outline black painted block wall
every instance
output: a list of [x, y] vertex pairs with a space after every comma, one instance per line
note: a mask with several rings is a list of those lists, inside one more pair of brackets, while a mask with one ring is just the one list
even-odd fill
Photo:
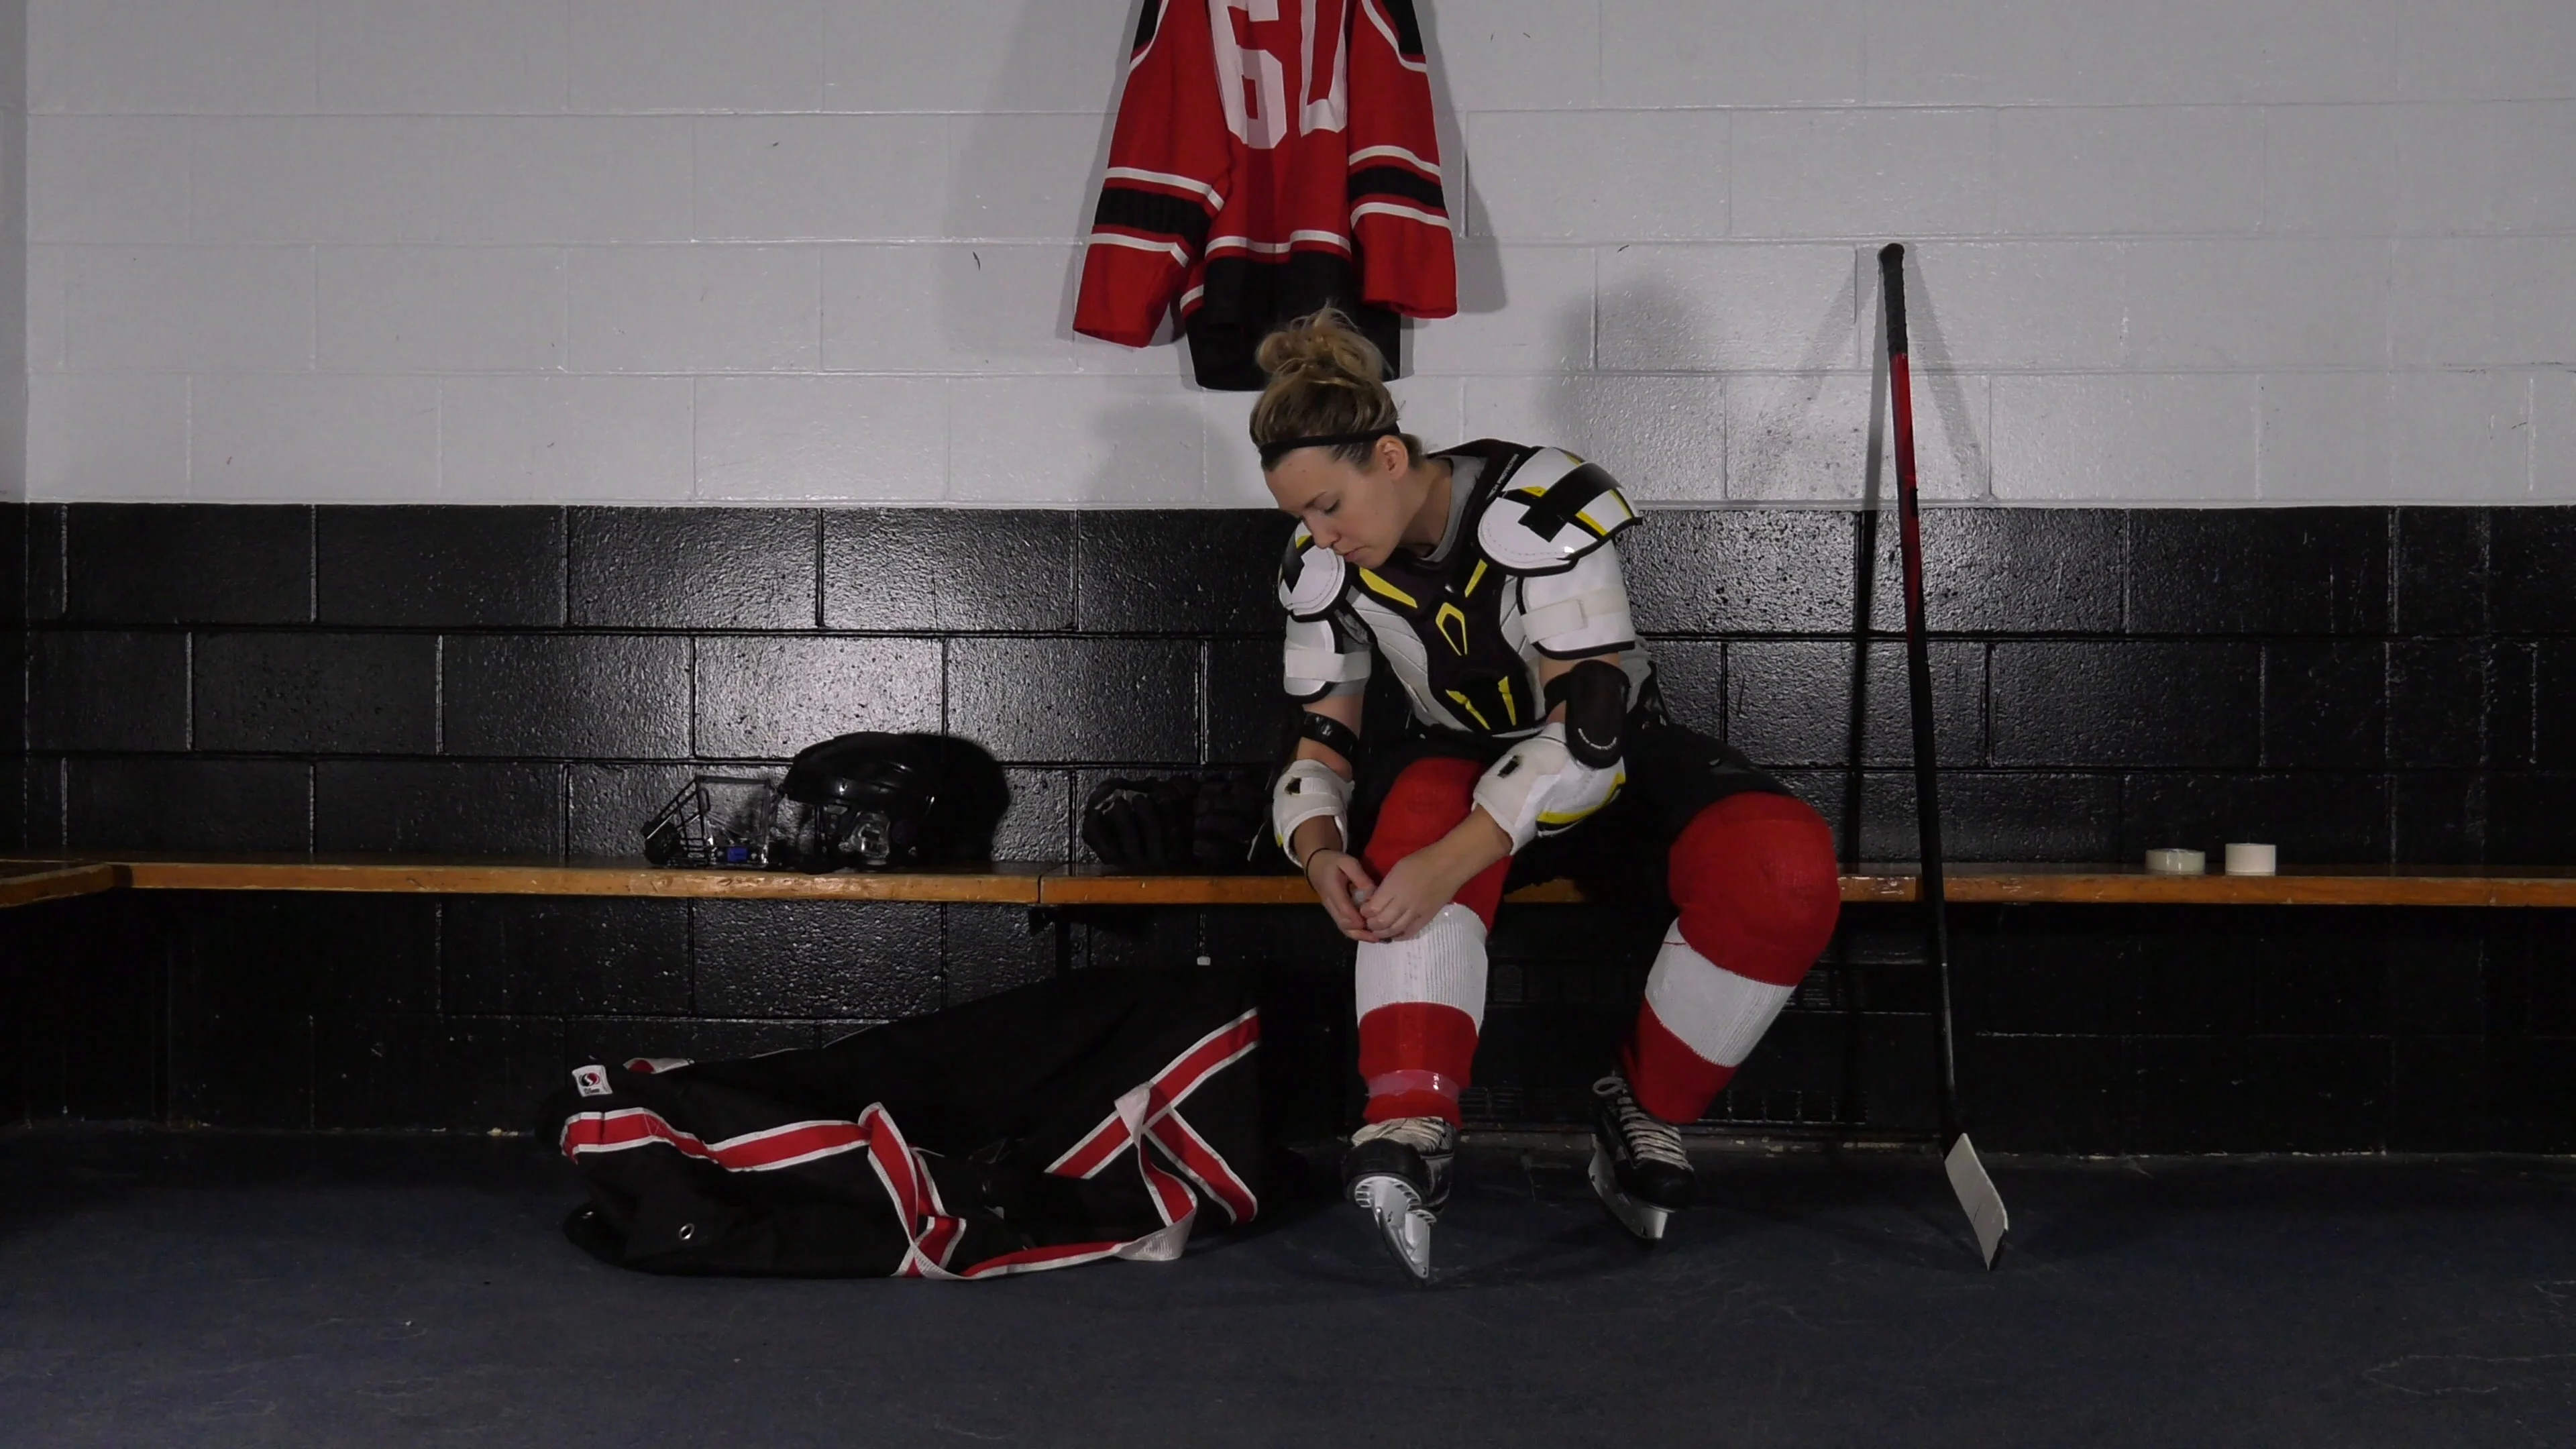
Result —
[[[1267, 762], [1280, 716], [1269, 574], [1287, 521], [1261, 513], [70, 505], [23, 508], [24, 690], [22, 783], [7, 813], [26, 847], [627, 855], [636, 823], [697, 768], [773, 767], [802, 744], [851, 728], [946, 729], [986, 744], [1011, 770], [1005, 856], [1078, 855], [1072, 809], [1104, 773]], [[1926, 535], [1947, 839], [1961, 860], [2129, 860], [2149, 846], [2274, 839], [2288, 861], [2576, 864], [2576, 509], [2047, 510], [1959, 509], [1929, 514]], [[113, 988], [20, 1010], [18, 1110], [285, 1125], [514, 1126], [529, 1084], [597, 1054], [748, 1051], [938, 1007], [1053, 970], [1055, 942], [1015, 911], [860, 906], [120, 899], [60, 914], [117, 930], [22, 938], [27, 950], [114, 955]], [[2479, 1108], [2461, 1141], [2540, 1140], [2552, 1016], [2489, 1016], [2548, 976], [2535, 925], [2480, 916], [2465, 945], [2371, 943], [2368, 912], [2333, 930], [2385, 956], [2468, 952], [2442, 989], [2467, 1018], [2359, 1009], [2347, 1018], [2147, 1013], [2118, 962], [2193, 963], [2231, 950], [2248, 979], [2304, 982], [2341, 1001], [2363, 976], [2242, 945], [2309, 930], [2315, 919], [2037, 914], [1961, 925], [1974, 1037], [1962, 1060], [2009, 1140], [2052, 1146], [2430, 1144], [2474, 1059]], [[1845, 512], [1784, 509], [1655, 513], [1622, 543], [1637, 609], [1678, 714], [1768, 763], [1873, 858], [1905, 858], [1914, 844], [1891, 529], [1882, 544], [1858, 775], [1850, 770], [1857, 520]], [[1928, 1024], [1908, 926], [1862, 913], [1719, 1110], [1731, 1121], [1894, 1132], [1928, 1124]], [[1475, 1108], [1491, 1121], [1566, 1121], [1634, 997], [1658, 922], [1555, 910], [1504, 922]], [[1305, 1041], [1310, 1095], [1342, 1093], [1341, 948], [1307, 913], [1168, 912], [1076, 922], [1072, 961], [1264, 962], [1283, 995], [1273, 1037]], [[2007, 1009], [2023, 989], [2072, 1013], [2039, 1029]], [[2280, 1085], [2281, 1101], [2182, 1090], [2208, 1081]]]
[[[1098, 770], [1265, 762], [1276, 736], [1275, 636], [1266, 580], [1285, 520], [1262, 514], [75, 505], [27, 509], [23, 839], [29, 846], [624, 854], [640, 816], [698, 765], [770, 763], [839, 730], [943, 728], [980, 741], [1015, 768], [1005, 853], [1043, 859], [1074, 851], [1069, 806]], [[2293, 861], [2565, 864], [2576, 856], [2576, 556], [2576, 510], [1960, 510], [1931, 513], [1926, 538], [1950, 836], [1961, 859], [2117, 859], [2154, 846], [2268, 837]], [[1659, 512], [1625, 546], [1640, 621], [1662, 656], [1668, 696], [1688, 722], [1731, 739], [1839, 817], [1853, 676], [1854, 516], [1815, 510]], [[1869, 649], [1862, 854], [1911, 854], [1901, 650], [1890, 636]], [[1878, 626], [1896, 626], [1892, 561], [1882, 561]]]
[[[24, 681], [26, 664], [26, 579], [28, 508], [23, 502], [0, 502], [0, 680]], [[0, 709], [0, 759], [13, 781], [24, 782], [27, 715], [22, 707]], [[15, 843], [25, 836], [23, 783], [17, 788], [0, 788], [0, 833], [0, 841]]]

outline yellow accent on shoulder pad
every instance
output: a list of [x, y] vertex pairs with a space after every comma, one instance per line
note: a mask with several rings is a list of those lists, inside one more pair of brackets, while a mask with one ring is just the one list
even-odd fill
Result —
[[1370, 570], [1360, 569], [1359, 575], [1364, 584], [1372, 591], [1410, 608], [1420, 608], [1419, 603], [1415, 598]]
[[1465, 693], [1454, 689], [1447, 691], [1449, 697], [1463, 708], [1475, 721], [1479, 728], [1490, 730], [1492, 726], [1482, 713], [1476, 709]]
[[1435, 626], [1443, 639], [1457, 654], [1464, 656], [1468, 649], [1468, 624], [1463, 610], [1455, 603], [1443, 602], [1434, 615]]

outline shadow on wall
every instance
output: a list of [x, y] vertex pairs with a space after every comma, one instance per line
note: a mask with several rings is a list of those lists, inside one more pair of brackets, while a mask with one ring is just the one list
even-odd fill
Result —
[[[1014, 444], [1002, 450], [1019, 470], [1048, 473], [1042, 492], [1056, 504], [1163, 505], [1197, 500], [1204, 493], [1204, 424], [1192, 393], [1171, 384], [1188, 376], [1187, 358], [1168, 346], [1142, 353], [1075, 335], [1073, 325], [1083, 254], [1078, 239], [1087, 235], [1115, 123], [1114, 105], [1139, 16], [1139, 0], [1085, 0], [1081, 3], [1017, 7], [992, 93], [976, 99], [970, 112], [952, 117], [956, 174], [943, 224], [949, 237], [978, 240], [939, 270], [935, 305], [941, 342], [956, 364], [979, 374], [975, 384], [1011, 389], [1013, 375], [1082, 376], [1098, 382], [1045, 384], [1016, 393], [1036, 407], [1001, 410]], [[1086, 78], [1081, 95], [1099, 111], [1088, 161], [1076, 163], [1060, 151], [1038, 171], [1027, 153], [1031, 134], [1022, 77], [1060, 73], [1071, 64]], [[1054, 212], [1031, 227], [1046, 239], [982, 244], [989, 201], [977, 184], [1044, 186]], [[1037, 480], [1005, 477], [952, 479], [951, 495], [1007, 504]], [[1045, 118], [1078, 129], [1081, 116]]]
[[[1723, 351], [1704, 300], [1651, 277], [1601, 298], [1596, 311], [1656, 319], [1655, 351], [1683, 362], [1663, 374], [1559, 374], [1538, 384], [1538, 421], [1575, 449], [1596, 455], [1645, 503], [1714, 503], [1722, 498], [1859, 499], [1863, 433], [1868, 430], [1868, 384], [1851, 369], [1859, 292], [1854, 271], [1847, 271], [1822, 306], [1794, 367], [1780, 374], [1715, 374]], [[1592, 327], [1592, 315], [1575, 308], [1560, 327]]]
[[1859, 264], [1857, 258], [1809, 332], [1794, 367], [1784, 375], [1729, 377], [1728, 388], [1741, 393], [1740, 404], [1728, 407], [1735, 436], [1729, 437], [1726, 495], [1730, 500], [1826, 499], [1857, 502], [1861, 491], [1868, 409], [1849, 406], [1854, 390], [1849, 370], [1860, 313]]
[[[1745, 340], [1725, 336], [1730, 319], [1709, 315], [1710, 300], [1647, 273], [1599, 297], [1597, 313], [1654, 319], [1653, 350], [1668, 362], [1661, 372], [1557, 375], [1533, 385], [1538, 421], [1578, 447], [1587, 444], [1647, 502], [1862, 502], [1869, 427], [1887, 423], [1887, 407], [1871, 376], [1881, 346], [1875, 248], [1863, 248], [1820, 302], [1794, 356], [1773, 370], [1718, 372]], [[1988, 494], [1984, 393], [1975, 380], [1942, 369], [1947, 352], [1930, 288], [1910, 283], [1919, 461], [1928, 498], [1982, 498]], [[1581, 344], [1592, 319], [1576, 308], [1560, 324], [1560, 345]]]
[[1509, 300], [1497, 249], [1468, 247], [1465, 239], [1492, 235], [1491, 220], [1474, 186], [1473, 174], [1466, 149], [1464, 128], [1452, 96], [1436, 7], [1427, 0], [1415, 0], [1416, 18], [1429, 68], [1436, 134], [1441, 148], [1443, 196], [1457, 243], [1459, 270], [1459, 306], [1461, 314], [1501, 312]]
[[[1163, 0], [1131, 0], [1112, 46], [1102, 47], [1115, 57], [1099, 69], [1101, 110], [1091, 162], [1079, 181], [1076, 210], [1069, 218], [1069, 235], [1077, 238], [1063, 272], [1053, 336], [1080, 346], [1112, 346], [1078, 337], [1073, 328], [1085, 253], [1084, 240], [1089, 236], [1116, 127], [1125, 73], [1145, 8]], [[1015, 59], [1027, 50], [1040, 64], [1052, 64], [1063, 51], [1038, 34], [1038, 26], [1024, 21], [1014, 34], [1011, 50]], [[1135, 369], [1156, 376], [1167, 374], [1194, 387], [1195, 383], [1185, 352], [1177, 347], [1158, 354], [1161, 364]], [[1165, 313], [1150, 346], [1160, 349], [1177, 340], [1178, 332], [1173, 315]]]

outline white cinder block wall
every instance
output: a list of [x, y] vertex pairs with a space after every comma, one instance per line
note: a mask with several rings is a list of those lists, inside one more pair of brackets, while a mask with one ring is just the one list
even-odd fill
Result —
[[[24, 351], [27, 262], [27, 0], [0, 0], [0, 376], [25, 376], [26, 362]], [[23, 387], [0, 389], [0, 501], [18, 501], [25, 497], [27, 394]]]
[[[32, 497], [324, 501], [882, 501], [1104, 506], [1260, 504], [1238, 396], [1197, 393], [1175, 348], [1134, 353], [1070, 336], [1071, 291], [1136, 0], [31, 0], [27, 466]], [[1848, 501], [1858, 493], [1877, 241], [1914, 240], [1926, 477], [1942, 497], [2044, 504], [2576, 500], [2576, 2], [2558, 0], [1421, 0], [1448, 120], [1468, 314], [1416, 332], [1408, 417], [1436, 442], [1485, 433], [1560, 441], [1606, 461], [1648, 501]]]

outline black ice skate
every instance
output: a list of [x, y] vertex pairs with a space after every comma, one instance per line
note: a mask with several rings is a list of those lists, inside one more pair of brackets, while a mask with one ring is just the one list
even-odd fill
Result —
[[1367, 1125], [1355, 1133], [1344, 1163], [1346, 1193], [1354, 1203], [1370, 1213], [1388, 1251], [1415, 1281], [1427, 1284], [1431, 1275], [1430, 1239], [1437, 1212], [1447, 1201], [1457, 1133], [1453, 1125], [1438, 1117], [1405, 1117]]
[[1651, 1244], [1661, 1240], [1670, 1213], [1690, 1206], [1696, 1178], [1677, 1129], [1643, 1110], [1622, 1074], [1614, 1073], [1596, 1082], [1595, 1146], [1590, 1165], [1590, 1180], [1605, 1208], [1620, 1225], [1639, 1240]]

